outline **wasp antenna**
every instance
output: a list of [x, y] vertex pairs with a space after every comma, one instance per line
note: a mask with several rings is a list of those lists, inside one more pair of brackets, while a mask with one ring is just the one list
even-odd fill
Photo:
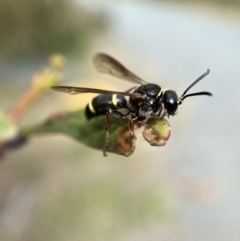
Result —
[[188, 97], [200, 95], [203, 95], [212, 96], [212, 93], [208, 92], [204, 92], [206, 91], [202, 92], [198, 92], [189, 94], [182, 97], [178, 103], [179, 105], [182, 104], [183, 100]]
[[211, 96], [212, 94], [208, 92], [200, 92], [187, 95], [186, 94], [189, 90], [201, 80], [207, 76], [210, 72], [210, 71], [208, 68], [207, 71], [203, 74], [197, 79], [184, 91], [179, 100], [179, 104], [181, 104], [184, 99], [190, 96], [201, 95], [207, 95]]

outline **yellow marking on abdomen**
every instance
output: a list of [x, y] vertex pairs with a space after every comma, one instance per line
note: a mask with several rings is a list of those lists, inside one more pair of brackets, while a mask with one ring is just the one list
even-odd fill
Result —
[[88, 103], [89, 110], [93, 113], [97, 113], [96, 112], [92, 104], [92, 101]]
[[117, 94], [113, 94], [112, 97], [112, 102], [114, 106], [117, 106]]

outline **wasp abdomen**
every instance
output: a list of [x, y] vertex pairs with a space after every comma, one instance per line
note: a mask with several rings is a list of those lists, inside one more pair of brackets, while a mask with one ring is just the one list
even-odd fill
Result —
[[125, 97], [120, 95], [114, 94], [113, 95], [109, 94], [102, 94], [93, 98], [88, 104], [85, 109], [85, 114], [88, 120], [96, 116], [103, 115], [105, 115], [108, 110], [110, 109], [114, 110], [122, 108], [128, 108], [127, 101]]

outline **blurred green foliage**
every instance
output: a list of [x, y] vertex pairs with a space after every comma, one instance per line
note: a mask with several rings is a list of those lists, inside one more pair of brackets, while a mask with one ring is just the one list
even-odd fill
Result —
[[106, 16], [102, 13], [91, 12], [83, 8], [80, 4], [78, 5], [72, 1], [56, 0], [10, 0], [0, 0], [0, 31], [1, 35], [0, 42], [0, 54], [9, 58], [28, 56], [32, 56], [38, 54], [49, 54], [49, 52], [73, 53], [75, 51], [82, 53], [89, 45], [91, 37], [96, 37], [96, 33], [100, 33], [104, 28], [106, 21]]
[[125, 183], [111, 183], [105, 180], [101, 180], [80, 188], [71, 189], [67, 192], [62, 193], [54, 198], [45, 205], [39, 205], [34, 211], [32, 221], [39, 227], [38, 232], [31, 235], [34, 240], [66, 240], [65, 233], [71, 232], [71, 237], [85, 238], [85, 240], [104, 240], [103, 236], [108, 239], [112, 236], [112, 240], [123, 231], [138, 226], [144, 226], [157, 220], [160, 221], [168, 214], [168, 199], [161, 194], [158, 189], [151, 188], [151, 190], [142, 190], [135, 193], [129, 190], [126, 191], [127, 188]]
[[[52, 116], [45, 121], [32, 127], [28, 127], [21, 129], [19, 134], [22, 140], [39, 134], [60, 133], [67, 135], [92, 148], [103, 150], [104, 145], [106, 138], [106, 132], [104, 128], [105, 116], [95, 117], [90, 121], [85, 118], [85, 110], [82, 109], [77, 111], [65, 113], [59, 113]], [[135, 150], [136, 138], [135, 133], [141, 127], [134, 123], [135, 132], [130, 131], [126, 119], [110, 116], [110, 125], [107, 152], [110, 152], [126, 156], [130, 156]], [[144, 137], [151, 145], [164, 146], [167, 142], [170, 136], [170, 130], [169, 123], [164, 119], [150, 119], [142, 127], [149, 129], [152, 131], [147, 134], [148, 139], [147, 140], [144, 134]], [[156, 144], [160, 143], [160, 145]]]

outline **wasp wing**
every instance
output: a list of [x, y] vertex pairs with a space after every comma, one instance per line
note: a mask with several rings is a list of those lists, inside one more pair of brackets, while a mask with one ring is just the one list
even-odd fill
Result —
[[143, 85], [147, 83], [139, 77], [127, 69], [120, 63], [117, 60], [110, 56], [106, 54], [102, 53], [99, 53], [94, 56], [93, 62], [97, 70], [100, 72], [109, 74], [119, 78], [133, 82], [133, 83]]
[[52, 86], [51, 89], [56, 91], [63, 92], [73, 95], [77, 94], [90, 93], [107, 94], [117, 94], [125, 96], [127, 96], [135, 98], [142, 98], [142, 96], [137, 93], [122, 92], [116, 91], [107, 90], [91, 88], [78, 87], [68, 86]]

